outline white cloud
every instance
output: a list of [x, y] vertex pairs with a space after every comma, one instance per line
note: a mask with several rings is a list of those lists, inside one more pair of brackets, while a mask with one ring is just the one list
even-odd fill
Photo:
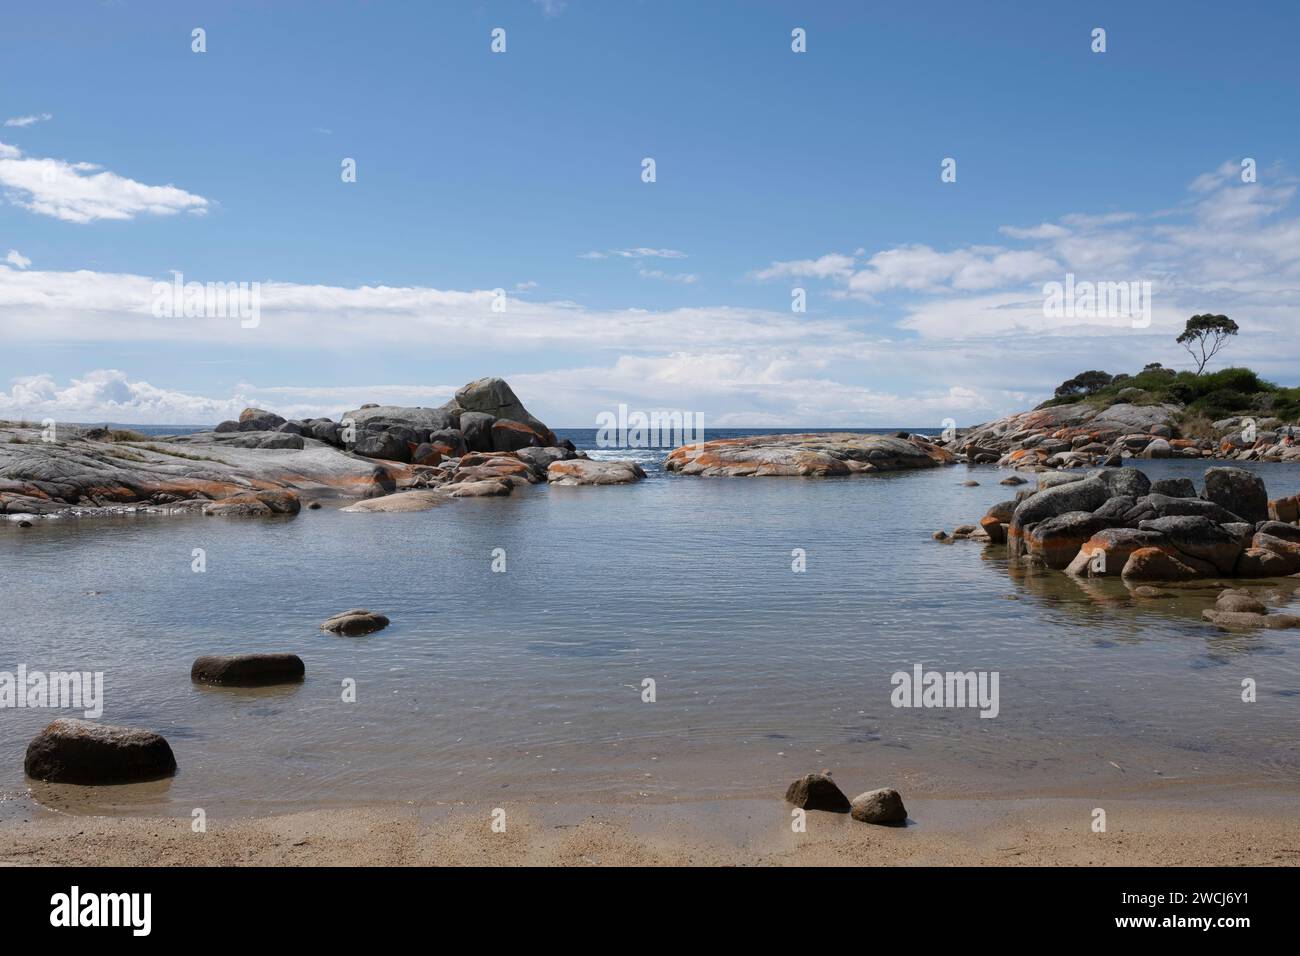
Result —
[[749, 277], [762, 281], [783, 278], [847, 278], [852, 272], [855, 262], [853, 256], [831, 253], [818, 258], [788, 261], [775, 261], [765, 268], [751, 273]]
[[698, 281], [699, 275], [692, 273], [670, 273], [657, 269], [648, 269], [640, 268], [637, 273], [643, 278], [648, 278], [685, 284], [693, 284]]
[[602, 259], [611, 257], [633, 259], [657, 258], [670, 259], [682, 259], [687, 258], [687, 254], [678, 250], [643, 247], [600, 251], [592, 251], [581, 254], [578, 258], [589, 259]]
[[6, 127], [16, 127], [21, 128], [30, 126], [39, 122], [48, 121], [53, 118], [52, 114], [46, 113], [37, 114], [11, 118], [8, 119], [2, 124]]
[[86, 223], [98, 220], [130, 220], [139, 215], [171, 215], [181, 212], [204, 214], [210, 206], [209, 200], [171, 185], [151, 186], [118, 175], [89, 163], [74, 163], [48, 158], [25, 157], [17, 147], [0, 142], [0, 184], [10, 202], [32, 212], [75, 223]]
[[9, 264], [21, 269], [26, 269], [31, 265], [31, 260], [23, 255], [15, 249], [10, 249], [7, 254], [5, 260]]

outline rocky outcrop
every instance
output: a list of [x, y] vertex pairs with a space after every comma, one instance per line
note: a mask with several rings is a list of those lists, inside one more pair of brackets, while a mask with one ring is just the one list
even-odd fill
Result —
[[1062, 569], [1079, 578], [1118, 576], [1131, 581], [1184, 581], [1221, 577], [1263, 578], [1300, 573], [1300, 523], [1271, 520], [1246, 520], [1239, 511], [1254, 517], [1279, 511], [1268, 500], [1264, 483], [1257, 475], [1232, 467], [1209, 468], [1205, 478], [1206, 494], [1217, 498], [1174, 497], [1156, 490], [1196, 493], [1194, 483], [1184, 480], [1153, 486], [1132, 467], [1101, 471], [1085, 475], [1043, 474], [1037, 491], [1020, 491], [1016, 500], [995, 504], [979, 523], [991, 543], [1006, 541], [1011, 561], [1049, 569]]
[[[0, 423], [0, 514], [33, 516], [71, 511], [86, 514], [132, 510], [199, 511], [207, 515], [254, 517], [297, 514], [303, 499], [339, 497], [367, 500], [394, 497], [383, 504], [343, 509], [350, 511], [411, 511], [431, 507], [448, 498], [499, 497], [525, 485], [547, 481], [551, 464], [584, 459], [527, 411], [504, 380], [489, 377], [466, 385], [445, 406], [430, 408], [371, 404], [345, 413], [340, 422], [320, 418], [289, 421], [265, 409], [247, 408], [238, 421], [224, 422], [212, 431], [154, 438], [122, 430], [57, 426], [57, 441], [44, 441], [38, 427]], [[631, 478], [610, 464], [573, 467], [561, 483], [607, 484], [644, 476], [633, 470]], [[441, 495], [395, 495], [443, 488]]]
[[101, 724], [79, 719], [63, 718], [51, 723], [28, 745], [23, 768], [30, 778], [50, 782], [90, 785], [131, 783], [162, 778], [174, 774], [177, 765], [172, 749], [161, 735], [146, 730]]
[[1182, 438], [1177, 419], [1182, 408], [1171, 404], [1137, 404], [1124, 400], [1103, 409], [1084, 402], [1044, 407], [1012, 415], [936, 440], [957, 454], [961, 460], [1035, 470], [1121, 464], [1126, 458], [1204, 458], [1300, 462], [1300, 445], [1285, 443], [1280, 420], [1263, 418], [1248, 427], [1245, 419], [1233, 418], [1212, 423], [1218, 437]]
[[160, 439], [118, 440], [73, 426], [58, 426], [57, 441], [43, 442], [40, 429], [0, 424], [0, 513], [50, 514], [73, 509], [111, 509], [126, 505], [167, 510], [194, 510], [211, 502], [266, 491], [292, 492], [309, 497], [366, 497], [394, 490], [401, 471], [348, 455], [313, 439], [300, 449], [234, 446], [215, 433]]
[[191, 680], [196, 683], [241, 687], [261, 686], [297, 682], [304, 678], [305, 667], [301, 658], [296, 655], [287, 653], [249, 653], [247, 654], [209, 655], [200, 657], [194, 661], [191, 670]]
[[680, 446], [669, 453], [664, 462], [666, 470], [688, 475], [721, 476], [780, 476], [823, 477], [933, 467], [953, 462], [953, 455], [920, 436], [898, 436], [849, 433], [825, 433], [821, 434], [766, 435], [708, 441]]

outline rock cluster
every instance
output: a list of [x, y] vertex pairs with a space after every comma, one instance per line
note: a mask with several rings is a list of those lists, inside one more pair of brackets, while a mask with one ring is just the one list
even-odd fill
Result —
[[645, 474], [632, 462], [592, 462], [527, 411], [504, 380], [486, 377], [462, 387], [451, 401], [435, 409], [370, 405], [345, 413], [340, 422], [324, 419], [290, 420], [255, 407], [207, 432], [156, 438], [104, 428], [58, 427], [56, 441], [44, 441], [39, 427], [0, 424], [0, 515], [30, 515], [135, 509], [201, 512], [206, 515], [248, 517], [297, 514], [305, 499], [336, 497], [361, 499], [364, 505], [351, 511], [420, 511], [448, 498], [503, 496], [524, 485], [550, 481], [560, 484], [606, 484], [637, 480]]
[[884, 471], [935, 467], [954, 462], [954, 455], [921, 436], [908, 434], [884, 435], [849, 433], [825, 433], [821, 434], [765, 435], [707, 441], [680, 446], [669, 453], [664, 462], [666, 470], [688, 475], [721, 476], [780, 476], [825, 477]]
[[1212, 467], [1205, 472], [1203, 491], [1198, 495], [1190, 480], [1176, 479], [1153, 482], [1138, 468], [1126, 467], [1083, 474], [1045, 474], [1037, 489], [1021, 491], [1015, 499], [994, 504], [979, 524], [992, 542], [1006, 542], [1011, 559], [1084, 577], [1118, 576], [1133, 582], [1186, 580], [1217, 577], [1264, 578], [1300, 573], [1300, 495], [1270, 501], [1262, 478], [1236, 467]]
[[[1253, 422], [1238, 418], [1223, 419], [1212, 424], [1215, 438], [1181, 438], [1177, 422], [1180, 407], [1166, 404], [1140, 405], [1123, 402], [1104, 408], [1082, 403], [1046, 407], [1011, 415], [947, 438], [935, 439], [969, 463], [1002, 465], [1024, 469], [1077, 468], [1099, 465], [1118, 465], [1128, 458], [1197, 458], [1300, 462], [1300, 444], [1286, 444], [1286, 423], [1266, 417]], [[1299, 437], [1300, 426], [1291, 426]]]
[[881, 825], [903, 826], [907, 819], [907, 812], [898, 790], [883, 788], [865, 792], [850, 801], [826, 771], [805, 774], [790, 784], [785, 793], [786, 802], [803, 809], [842, 813], [849, 812], [854, 820]]

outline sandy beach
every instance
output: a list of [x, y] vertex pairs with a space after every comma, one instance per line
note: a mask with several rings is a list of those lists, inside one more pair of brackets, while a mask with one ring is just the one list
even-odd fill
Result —
[[[226, 866], [465, 866], [932, 866], [936, 865], [1067, 866], [1283, 866], [1300, 864], [1300, 823], [1292, 812], [1300, 790], [1292, 786], [1253, 787], [1244, 793], [1227, 781], [1190, 790], [1172, 785], [1117, 790], [1104, 797], [1045, 795], [998, 799], [933, 796], [909, 802], [910, 822], [904, 829], [854, 823], [847, 814], [809, 812], [806, 833], [791, 832], [789, 806], [778, 800], [707, 801], [649, 806], [507, 805], [505, 832], [492, 832], [492, 806], [382, 807], [328, 810], [228, 821], [209, 819], [207, 833], [194, 833], [187, 819], [90, 817], [36, 810], [28, 821], [0, 825], [0, 865], [105, 866], [175, 865]], [[1107, 811], [1107, 832], [1092, 832], [1092, 810], [1099, 805]]]

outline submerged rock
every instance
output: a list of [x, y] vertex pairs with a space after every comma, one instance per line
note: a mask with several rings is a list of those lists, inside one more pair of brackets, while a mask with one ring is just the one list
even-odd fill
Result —
[[389, 617], [364, 609], [351, 609], [332, 616], [320, 625], [319, 629], [347, 636], [358, 636], [371, 633], [387, 627], [390, 622]]
[[882, 788], [862, 793], [854, 798], [851, 804], [851, 815], [854, 820], [879, 825], [900, 825], [906, 822], [907, 812], [899, 792], [891, 788]]
[[827, 773], [809, 773], [790, 784], [785, 794], [785, 800], [795, 806], [808, 810], [819, 810], [842, 813], [850, 811], [851, 805], [849, 800]]
[[129, 783], [157, 779], [173, 775], [177, 765], [170, 745], [160, 734], [140, 729], [102, 724], [80, 719], [61, 718], [48, 725], [27, 747], [23, 769], [30, 778], [50, 782], [88, 785]]
[[232, 496], [212, 502], [203, 508], [203, 514], [210, 516], [254, 517], [278, 514], [297, 514], [302, 506], [296, 493], [289, 491], [271, 491], [267, 490]]
[[248, 653], [250, 654], [209, 655], [200, 657], [194, 661], [191, 670], [191, 681], [199, 683], [233, 686], [258, 686], [301, 681], [306, 673], [304, 663], [297, 655], [286, 653]]

